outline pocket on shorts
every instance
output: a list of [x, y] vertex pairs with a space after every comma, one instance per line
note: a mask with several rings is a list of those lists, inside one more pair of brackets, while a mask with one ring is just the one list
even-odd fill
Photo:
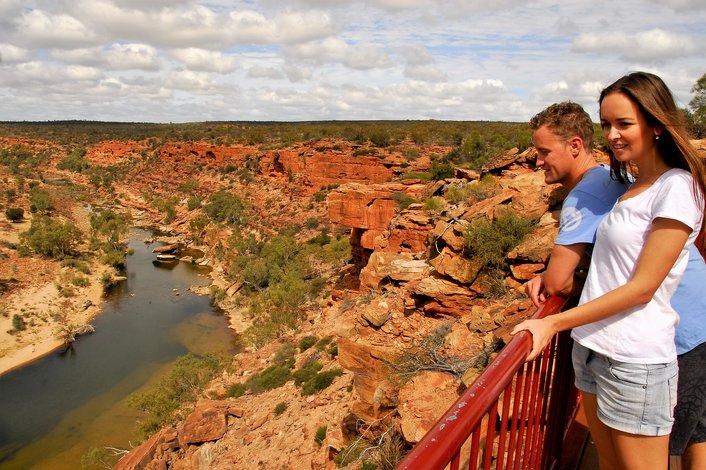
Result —
[[670, 418], [674, 419], [674, 411], [676, 406], [677, 400], [677, 392], [678, 374], [677, 374], [668, 379], [669, 395], [671, 407], [670, 405]]
[[631, 385], [645, 387], [647, 384], [647, 379], [648, 373], [645, 366], [641, 364], [636, 364], [613, 362], [611, 361], [608, 368], [609, 372], [616, 380]]

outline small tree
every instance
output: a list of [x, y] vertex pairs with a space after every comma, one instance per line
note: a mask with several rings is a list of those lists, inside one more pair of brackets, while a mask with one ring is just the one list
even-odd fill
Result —
[[53, 201], [52, 201], [51, 197], [47, 191], [34, 187], [30, 192], [30, 198], [31, 208], [39, 212], [48, 212], [54, 209]]
[[7, 218], [12, 222], [17, 222], [23, 219], [24, 214], [24, 210], [21, 208], [8, 208], [5, 212]]
[[692, 113], [691, 117], [694, 125], [697, 137], [702, 137], [706, 136], [706, 72], [696, 83], [691, 90], [695, 95], [689, 103]]
[[81, 233], [79, 229], [70, 222], [63, 223], [45, 216], [33, 218], [30, 229], [20, 235], [20, 238], [26, 242], [32, 250], [41, 255], [55, 258], [62, 259], [74, 252], [75, 248], [81, 241]]

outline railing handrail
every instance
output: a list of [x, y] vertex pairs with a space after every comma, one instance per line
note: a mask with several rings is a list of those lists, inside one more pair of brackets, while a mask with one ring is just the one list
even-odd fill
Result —
[[[475, 428], [479, 426], [484, 416], [497, 401], [498, 397], [506, 388], [531, 351], [532, 341], [530, 332], [524, 331], [516, 335], [502, 350], [484, 371], [447, 411], [396, 468], [400, 470], [407, 469], [443, 469], [453, 458]], [[561, 297], [549, 297], [531, 318], [542, 318], [560, 312], [567, 300]]]

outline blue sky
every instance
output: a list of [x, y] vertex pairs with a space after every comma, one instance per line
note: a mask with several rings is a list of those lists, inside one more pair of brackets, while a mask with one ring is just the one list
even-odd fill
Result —
[[505, 0], [208, 0], [0, 0], [0, 120], [40, 120], [79, 119], [117, 121], [186, 122], [217, 120], [441, 119], [525, 121], [552, 102], [569, 99], [583, 104], [595, 119], [597, 112], [596, 100], [600, 89], [629, 71], [644, 70], [659, 74], [671, 88], [682, 107], [691, 100], [691, 87], [706, 71], [706, 0], [545, 1]]

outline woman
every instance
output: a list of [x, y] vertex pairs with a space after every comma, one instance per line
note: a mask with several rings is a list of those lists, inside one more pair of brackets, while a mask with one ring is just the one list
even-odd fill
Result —
[[573, 328], [574, 347], [573, 358], [577, 386], [581, 391], [590, 431], [597, 448], [601, 469], [666, 469], [668, 465], [668, 444], [676, 395], [677, 369], [674, 329], [679, 317], [669, 303], [686, 266], [688, 251], [703, 225], [704, 195], [706, 191], [703, 163], [689, 143], [682, 117], [669, 90], [660, 78], [652, 74], [637, 72], [623, 77], [602, 91], [599, 99], [601, 124], [609, 149], [612, 170], [618, 176], [625, 176], [628, 162], [636, 167], [636, 180], [599, 225], [587, 280], [578, 307], [541, 320], [528, 320], [515, 327], [513, 335], [525, 329], [531, 332], [533, 344], [528, 360], [534, 359], [557, 332]]

